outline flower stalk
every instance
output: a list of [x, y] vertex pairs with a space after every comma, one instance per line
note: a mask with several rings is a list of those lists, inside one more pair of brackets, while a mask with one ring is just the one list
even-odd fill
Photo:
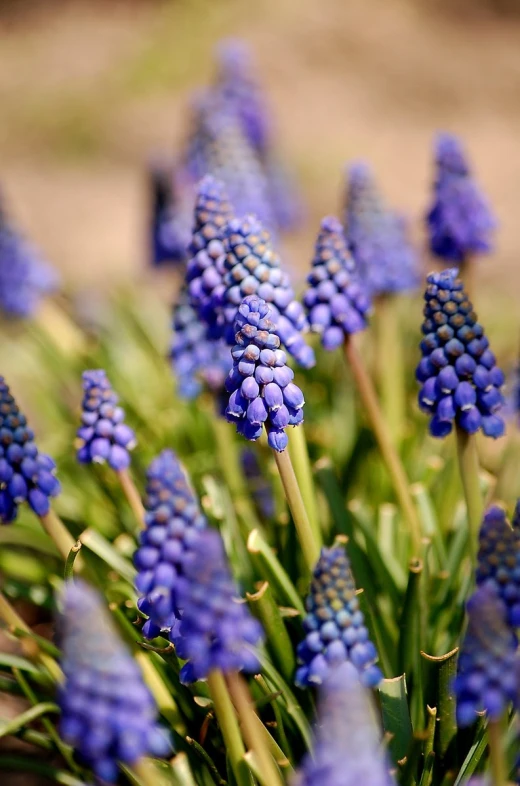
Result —
[[508, 781], [506, 773], [506, 767], [503, 743], [502, 738], [502, 724], [500, 719], [498, 720], [489, 720], [488, 725], [488, 741], [491, 773], [492, 777], [492, 786], [507, 786]]
[[299, 426], [290, 430], [289, 435], [289, 453], [308, 516], [309, 522], [318, 545], [322, 546], [322, 535], [319, 520], [316, 492], [308, 448], [303, 424]]
[[[55, 544], [64, 560], [67, 560], [71, 551], [75, 545], [75, 540], [69, 532], [58, 515], [51, 509], [45, 515], [38, 517], [44, 529]], [[79, 557], [76, 562], [79, 568], [80, 559]]]
[[388, 424], [392, 439], [397, 443], [402, 438], [404, 429], [406, 401], [404, 356], [399, 324], [399, 303], [395, 296], [385, 294], [377, 298], [375, 323], [376, 333], [376, 366], [378, 385], [380, 393], [383, 413]]
[[137, 521], [139, 528], [143, 529], [145, 525], [144, 519], [145, 515], [145, 510], [138, 490], [128, 468], [124, 468], [117, 471], [118, 478], [123, 491]]
[[478, 547], [478, 534], [482, 519], [484, 506], [479, 481], [479, 463], [477, 449], [474, 435], [469, 434], [457, 424], [456, 430], [457, 452], [460, 472], [466, 503], [471, 559], [474, 566]]
[[207, 680], [214, 707], [215, 712], [224, 740], [229, 758], [230, 764], [238, 786], [252, 786], [252, 779], [244, 757], [246, 753], [235, 712], [223, 674], [218, 670], [212, 670], [209, 674]]

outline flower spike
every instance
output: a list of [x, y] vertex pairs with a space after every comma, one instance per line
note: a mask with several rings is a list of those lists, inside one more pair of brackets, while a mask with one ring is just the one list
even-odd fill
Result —
[[477, 585], [486, 585], [491, 584], [506, 606], [508, 623], [513, 628], [520, 627], [520, 532], [512, 528], [507, 521], [505, 511], [494, 505], [485, 514], [479, 537], [478, 562], [476, 576]]

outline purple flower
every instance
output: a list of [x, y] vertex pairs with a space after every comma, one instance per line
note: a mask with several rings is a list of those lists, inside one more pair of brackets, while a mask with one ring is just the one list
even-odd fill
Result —
[[143, 627], [143, 634], [148, 638], [154, 638], [163, 629], [171, 629], [178, 617], [178, 607], [176, 595], [178, 576], [182, 574], [184, 557], [188, 549], [193, 546], [199, 532], [206, 527], [206, 520], [201, 512], [196, 498], [181, 466], [173, 451], [165, 449], [151, 464], [147, 472], [145, 530], [141, 533], [139, 546], [134, 555], [134, 563], [138, 571], [136, 588], [141, 597], [138, 603], [140, 610], [150, 618]]
[[395, 782], [390, 773], [379, 731], [375, 722], [369, 694], [360, 682], [358, 674], [352, 664], [344, 662], [330, 669], [319, 691], [318, 719], [314, 752], [305, 756], [300, 769], [292, 781], [292, 786], [395, 786]]
[[226, 381], [226, 390], [231, 394], [225, 414], [228, 421], [236, 424], [237, 432], [254, 441], [261, 436], [264, 424], [267, 430], [269, 445], [280, 453], [287, 447], [288, 440], [284, 430], [290, 425], [296, 426], [303, 422], [303, 410], [304, 398], [300, 389], [292, 382], [295, 373], [286, 365], [286, 354], [280, 347], [278, 328], [271, 320], [271, 308], [257, 295], [250, 295], [245, 298], [238, 310], [235, 322], [236, 344], [232, 350], [233, 366]]
[[26, 417], [21, 413], [3, 377], [0, 376], [0, 523], [5, 524], [16, 520], [19, 503], [27, 502], [38, 517], [46, 516], [50, 508], [50, 498], [56, 496], [61, 490], [60, 484], [55, 476], [56, 466], [53, 460], [48, 456], [39, 452], [34, 441], [34, 433], [27, 425]]
[[260, 672], [260, 665], [254, 649], [264, 637], [259, 622], [252, 617], [247, 606], [237, 598], [237, 588], [230, 573], [220, 535], [216, 531], [208, 530], [198, 536], [191, 550], [185, 554], [183, 561], [183, 574], [178, 581], [178, 605], [182, 609], [180, 626], [171, 632], [178, 656], [187, 660], [181, 671], [180, 677], [183, 684], [206, 678], [209, 672], [217, 668], [226, 673], [241, 670], [251, 673]]
[[311, 331], [320, 334], [323, 346], [328, 350], [333, 350], [342, 344], [346, 336], [363, 330], [367, 325], [367, 316], [372, 304], [366, 288], [359, 278], [353, 259], [346, 246], [340, 221], [333, 217], [326, 217], [322, 222], [316, 245], [311, 271], [307, 278], [309, 286], [304, 296], [304, 304], [307, 310]]
[[415, 289], [419, 282], [417, 256], [407, 237], [406, 224], [402, 217], [387, 208], [378, 191], [370, 169], [366, 163], [360, 162], [350, 165], [347, 174], [347, 186], [345, 220], [347, 242], [363, 279], [371, 295], [375, 296]]
[[520, 531], [512, 529], [507, 520], [505, 512], [497, 506], [493, 506], [487, 512], [484, 517], [479, 536], [479, 543], [478, 562], [476, 576], [477, 585], [486, 584], [491, 584], [506, 606], [508, 623], [513, 628], [520, 627]]
[[460, 650], [457, 675], [453, 686], [457, 704], [457, 722], [462, 727], [471, 725], [477, 718], [476, 713], [485, 711], [491, 720], [498, 720], [506, 710], [509, 704], [517, 700], [517, 675], [516, 638], [506, 622], [506, 607], [491, 583], [486, 583], [477, 589], [467, 603], [468, 625]]
[[434, 254], [449, 262], [462, 262], [475, 253], [488, 253], [492, 248], [491, 241], [496, 222], [484, 197], [472, 177], [461, 142], [456, 137], [449, 134], [440, 134], [437, 138], [435, 146], [435, 162], [437, 169], [434, 187], [433, 202], [426, 218], [429, 235], [430, 248]]
[[78, 451], [77, 458], [80, 463], [108, 463], [116, 472], [125, 469], [130, 465], [130, 452], [136, 445], [135, 432], [124, 422], [125, 412], [118, 404], [119, 398], [113, 390], [103, 369], [85, 371], [82, 376], [84, 393], [82, 407], [81, 425], [77, 432]]
[[118, 761], [132, 766], [142, 757], [147, 755], [166, 756], [172, 748], [167, 735], [157, 724], [157, 711], [153, 698], [143, 681], [141, 670], [119, 638], [100, 596], [82, 580], [66, 583], [62, 596], [62, 613], [59, 621], [62, 647], [62, 667], [66, 682], [60, 687], [58, 700], [61, 708], [60, 733], [66, 743], [75, 748], [81, 758], [100, 780], [112, 782], [118, 778]]
[[150, 191], [151, 201], [150, 208], [151, 262], [153, 266], [158, 267], [174, 263], [182, 263], [186, 261], [188, 243], [190, 234], [189, 219], [184, 208], [183, 189], [178, 175], [171, 164], [159, 160], [152, 163], [149, 172]]
[[431, 416], [430, 433], [436, 437], [443, 437], [450, 433], [454, 422], [467, 433], [476, 433], [480, 428], [485, 435], [495, 438], [502, 436], [505, 429], [504, 421], [500, 413], [504, 400], [501, 390], [504, 382], [504, 375], [497, 365], [495, 356], [489, 348], [489, 342], [457, 275], [457, 269], [447, 269], [439, 273], [432, 273], [428, 276], [425, 294], [424, 321], [422, 326], [423, 338], [420, 345], [422, 358], [416, 370], [416, 378], [422, 385], [418, 398], [420, 408]]
[[224, 296], [224, 314], [226, 326], [225, 337], [229, 344], [233, 343], [235, 330], [234, 323], [238, 308], [246, 296], [255, 295], [268, 303], [271, 309], [271, 317], [276, 324], [278, 335], [287, 350], [303, 368], [311, 368], [315, 363], [314, 352], [305, 342], [302, 334], [309, 328], [303, 306], [296, 300], [287, 275], [281, 269], [279, 256], [273, 250], [269, 234], [252, 215], [241, 219], [234, 219], [227, 224], [224, 236], [224, 244], [226, 252], [224, 283], [226, 288]]
[[321, 684], [334, 666], [349, 661], [357, 668], [362, 683], [368, 687], [376, 687], [384, 677], [376, 664], [378, 656], [365, 625], [364, 616], [360, 609], [349, 561], [344, 548], [337, 546], [329, 549], [323, 548], [313, 573], [310, 591], [306, 601], [307, 614], [303, 623], [305, 637], [298, 647], [297, 654], [300, 665], [296, 672], [295, 683], [301, 687]]

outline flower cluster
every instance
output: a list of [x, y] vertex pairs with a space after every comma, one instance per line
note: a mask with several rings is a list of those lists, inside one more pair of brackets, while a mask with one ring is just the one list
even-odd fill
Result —
[[424, 337], [420, 345], [422, 357], [416, 371], [416, 378], [422, 385], [419, 395], [419, 407], [431, 416], [430, 431], [434, 437], [443, 437], [450, 433], [454, 422], [466, 432], [472, 434], [481, 429], [486, 436], [497, 438], [503, 434], [505, 427], [503, 419], [498, 413], [504, 403], [501, 388], [504, 382], [504, 375], [496, 364], [495, 356], [489, 348], [489, 342], [458, 277], [456, 269], [447, 269], [439, 273], [431, 273], [427, 279], [428, 283], [424, 297], [426, 304], [424, 310], [425, 319], [422, 326]]
[[10, 523], [16, 519], [19, 504], [25, 501], [40, 518], [49, 512], [50, 498], [56, 496], [60, 490], [60, 485], [55, 475], [56, 465], [50, 457], [39, 452], [34, 440], [34, 433], [27, 425], [26, 417], [21, 413], [3, 377], [0, 376], [0, 524]]
[[147, 472], [145, 529], [140, 535], [140, 544], [134, 556], [134, 563], [137, 569], [136, 588], [142, 597], [138, 602], [139, 609], [150, 618], [143, 627], [144, 636], [151, 639], [159, 635], [161, 629], [170, 629], [178, 617], [178, 607], [176, 597], [176, 587], [186, 551], [192, 547], [199, 532], [206, 527], [206, 520], [199, 508], [198, 503], [183, 471], [173, 451], [165, 449], [151, 464]]
[[186, 273], [190, 303], [200, 318], [208, 327], [208, 338], [216, 339], [221, 336], [223, 327], [222, 308], [225, 288], [223, 282], [225, 253], [222, 239], [225, 227], [234, 214], [226, 193], [224, 184], [208, 174], [199, 184], [195, 206], [193, 234], [189, 248], [190, 257]]
[[149, 175], [151, 202], [150, 207], [151, 259], [153, 267], [186, 261], [186, 250], [189, 239], [189, 224], [182, 208], [181, 194], [174, 187], [176, 176], [171, 164], [160, 161], [156, 161], [151, 164]]
[[45, 261], [41, 258], [35, 248], [10, 225], [4, 211], [0, 209], [0, 309], [8, 316], [24, 318], [32, 316], [37, 309], [42, 298], [52, 293], [59, 287], [59, 277], [55, 270]]
[[476, 713], [486, 711], [490, 719], [498, 720], [507, 709], [509, 703], [517, 700], [517, 685], [516, 638], [506, 622], [506, 609], [492, 584], [486, 583], [478, 588], [467, 603], [468, 625], [460, 650], [457, 675], [453, 685], [457, 703], [456, 713], [458, 724], [463, 727], [471, 725], [476, 719]]
[[231, 394], [225, 414], [228, 421], [236, 423], [237, 431], [251, 441], [261, 437], [264, 424], [267, 430], [269, 446], [280, 452], [287, 448], [288, 440], [285, 430], [289, 425], [296, 426], [303, 421], [304, 398], [300, 389], [292, 381], [294, 373], [286, 364], [286, 353], [281, 349], [277, 326], [271, 320], [271, 311], [266, 302], [256, 295], [248, 295], [239, 308], [235, 320], [236, 344], [232, 350], [233, 366], [226, 381], [226, 390]]
[[378, 658], [376, 649], [371, 641], [360, 609], [349, 561], [344, 549], [338, 545], [329, 549], [323, 548], [314, 571], [309, 595], [306, 600], [307, 614], [304, 620], [305, 639], [299, 644], [297, 652], [299, 661], [302, 665], [297, 669], [295, 682], [302, 687], [320, 684], [329, 673], [332, 667], [349, 660], [358, 670], [362, 683], [369, 687], [377, 687], [383, 676], [376, 664]]
[[208, 338], [206, 325], [202, 323], [194, 308], [190, 305], [187, 290], [181, 292], [178, 303], [173, 307], [173, 336], [169, 352], [172, 368], [177, 377], [179, 394], [182, 398], [189, 399], [195, 398], [200, 392], [204, 383], [212, 392], [221, 392], [229, 366], [229, 347], [222, 341]]
[[314, 351], [305, 343], [302, 333], [309, 328], [302, 305], [296, 300], [287, 275], [281, 270], [279, 257], [272, 248], [269, 234], [253, 215], [231, 220], [227, 225], [224, 237], [224, 244], [226, 252], [224, 283], [226, 290], [224, 295], [226, 331], [225, 336], [229, 344], [233, 343], [235, 330], [234, 325], [237, 309], [246, 296], [255, 295], [267, 302], [271, 309], [271, 315], [276, 324], [278, 335], [289, 353], [294, 356], [298, 363], [305, 368], [311, 368], [315, 363]]
[[507, 520], [505, 512], [501, 508], [494, 506], [487, 511], [480, 530], [478, 560], [476, 575], [477, 584], [492, 584], [497, 593], [506, 606], [508, 622], [511, 627], [515, 628], [520, 627], [520, 532], [512, 529]]
[[207, 530], [198, 536], [190, 551], [186, 553], [183, 562], [183, 574], [178, 581], [178, 602], [182, 611], [180, 624], [172, 636], [178, 655], [187, 661], [181, 671], [180, 678], [184, 684], [208, 677], [209, 672], [216, 669], [226, 672], [242, 670], [251, 673], [260, 672], [260, 665], [253, 648], [259, 644], [263, 637], [262, 629], [258, 621], [251, 616], [246, 605], [237, 598], [237, 590], [228, 566], [221, 537], [216, 531]]
[[157, 724], [157, 711], [152, 697], [142, 678], [140, 668], [119, 638], [111, 623], [102, 600], [94, 590], [81, 581], [66, 583], [62, 598], [63, 609], [60, 623], [62, 646], [62, 666], [66, 681], [59, 691], [59, 703], [61, 708], [60, 733], [64, 740], [77, 750], [81, 758], [100, 780], [113, 782], [118, 774], [118, 761], [132, 766], [142, 757], [148, 755], [165, 756], [172, 749], [166, 735]]
[[317, 736], [314, 752], [305, 756], [300, 770], [292, 782], [293, 786], [395, 786], [395, 782], [390, 774], [379, 732], [375, 723], [369, 694], [360, 682], [358, 674], [352, 664], [344, 662], [330, 670], [319, 691]]
[[343, 234], [343, 227], [335, 217], [326, 217], [322, 222], [316, 245], [311, 271], [307, 278], [309, 286], [304, 296], [304, 304], [307, 310], [311, 331], [321, 334], [323, 346], [329, 351], [339, 347], [347, 336], [362, 330], [367, 326], [367, 315], [371, 306], [370, 299], [357, 274], [354, 261], [347, 248]]
[[418, 263], [417, 256], [407, 237], [406, 224], [402, 217], [389, 210], [385, 205], [378, 191], [369, 167], [363, 161], [351, 165], [348, 170], [345, 218], [347, 241], [363, 279], [371, 295], [376, 296], [403, 291], [416, 288], [418, 284]]
[[81, 425], [77, 432], [78, 449], [77, 458], [80, 463], [108, 463], [116, 472], [125, 469], [130, 465], [130, 451], [136, 446], [135, 432], [124, 422], [125, 412], [118, 404], [118, 397], [113, 390], [104, 370], [86, 370], [82, 375], [84, 395], [82, 405]]
[[490, 252], [492, 233], [496, 226], [495, 220], [484, 197], [472, 178], [462, 145], [456, 137], [448, 134], [440, 134], [436, 141], [435, 150], [435, 161], [437, 169], [434, 187], [433, 203], [426, 217], [430, 246], [433, 253], [447, 261], [463, 262], [472, 254]]

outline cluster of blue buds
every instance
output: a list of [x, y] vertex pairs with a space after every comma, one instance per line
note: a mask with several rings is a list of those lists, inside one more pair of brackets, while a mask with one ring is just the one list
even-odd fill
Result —
[[11, 226], [3, 210], [0, 208], [0, 310], [8, 316], [27, 318], [33, 315], [37, 309], [43, 297], [56, 291], [59, 285], [59, 277], [56, 271], [45, 261], [41, 258], [35, 248]]
[[302, 300], [307, 310], [311, 331], [319, 333], [325, 349], [332, 350], [340, 346], [346, 337], [362, 330], [367, 326], [367, 316], [371, 306], [370, 298], [357, 273], [354, 261], [346, 246], [342, 226], [336, 218], [328, 217], [323, 219], [317, 241], [311, 271], [307, 278], [309, 286]]
[[201, 512], [197, 501], [184, 472], [173, 451], [165, 449], [150, 465], [147, 472], [145, 507], [145, 529], [140, 535], [140, 542], [134, 556], [134, 563], [137, 569], [136, 588], [141, 596], [137, 607], [150, 618], [143, 626], [143, 635], [150, 639], [155, 638], [164, 629], [172, 629], [179, 615], [176, 593], [178, 577], [181, 573], [185, 554], [194, 544], [199, 532], [206, 527], [206, 520]]
[[190, 235], [189, 222], [184, 214], [182, 203], [180, 184], [175, 184], [178, 179], [171, 162], [153, 161], [150, 167], [149, 174], [151, 201], [150, 210], [151, 258], [152, 265], [157, 267], [186, 261], [186, 251]]
[[46, 515], [50, 508], [50, 498], [56, 496], [60, 491], [60, 485], [55, 475], [56, 465], [50, 457], [39, 452], [34, 440], [34, 433], [27, 425], [26, 417], [21, 413], [3, 377], [0, 376], [0, 523], [5, 524], [14, 521], [17, 516], [19, 504], [27, 501], [32, 510], [40, 517]]
[[225, 288], [223, 282], [225, 255], [223, 243], [224, 229], [233, 216], [233, 210], [226, 193], [224, 184], [208, 174], [198, 186], [194, 215], [194, 228], [189, 250], [190, 257], [187, 267], [186, 274], [190, 303], [197, 312], [200, 318], [208, 327], [207, 336], [215, 340], [221, 337], [223, 329], [223, 318], [222, 311]]
[[246, 604], [240, 601], [227, 561], [222, 540], [215, 530], [207, 530], [199, 534], [190, 551], [186, 553], [183, 562], [183, 575], [179, 577], [177, 589], [179, 607], [182, 611], [180, 624], [172, 636], [178, 656], [187, 661], [180, 673], [181, 682], [187, 683], [206, 678], [210, 671], [217, 669], [225, 673], [242, 670], [249, 673], [260, 672], [260, 664], [253, 648], [261, 643], [263, 632], [259, 622], [251, 616]]
[[62, 650], [62, 667], [66, 681], [60, 688], [58, 700], [61, 708], [60, 733], [64, 740], [76, 750], [80, 757], [100, 780], [112, 782], [118, 778], [118, 761], [131, 766], [146, 755], [165, 756], [172, 750], [167, 735], [157, 724], [157, 711], [152, 696], [144, 683], [139, 666], [118, 637], [100, 596], [88, 585], [80, 581], [66, 583], [62, 596], [62, 611], [60, 623]]
[[85, 371], [82, 376], [84, 394], [82, 404], [81, 425], [77, 432], [77, 458], [80, 463], [108, 463], [116, 472], [125, 469], [130, 465], [130, 451], [137, 445], [134, 431], [124, 422], [125, 412], [118, 404], [118, 397], [113, 390], [104, 370], [98, 369]]
[[179, 296], [179, 300], [173, 310], [173, 336], [169, 352], [172, 368], [177, 378], [179, 395], [186, 399], [196, 398], [205, 384], [214, 393], [221, 392], [229, 367], [229, 347], [221, 340], [214, 340], [208, 337], [206, 325], [202, 322], [194, 308], [190, 305], [187, 291], [184, 289]]
[[298, 660], [301, 664], [297, 670], [295, 680], [297, 685], [304, 687], [320, 684], [330, 672], [331, 668], [346, 661], [351, 662], [359, 672], [362, 683], [368, 687], [376, 687], [384, 677], [376, 663], [378, 656], [375, 647], [369, 638], [363, 615], [360, 609], [349, 561], [344, 549], [338, 545], [329, 549], [324, 547], [314, 570], [310, 591], [306, 601], [307, 614], [303, 623], [306, 636], [297, 649]]
[[520, 532], [512, 528], [507, 520], [505, 511], [494, 505], [486, 513], [480, 530], [478, 560], [476, 576], [477, 585], [486, 584], [492, 584], [497, 593], [506, 606], [508, 622], [512, 628], [520, 627]]
[[307, 345], [302, 334], [309, 328], [303, 307], [300, 302], [296, 300], [287, 275], [281, 269], [279, 256], [273, 250], [269, 234], [254, 216], [247, 216], [240, 219], [232, 219], [227, 225], [224, 237], [224, 244], [226, 252], [224, 283], [226, 290], [224, 296], [224, 313], [226, 325], [225, 337], [229, 344], [233, 344], [235, 331], [234, 322], [238, 308], [246, 296], [256, 295], [268, 303], [271, 309], [271, 317], [276, 324], [277, 332], [286, 349], [303, 368], [311, 368], [316, 364], [313, 349]]
[[377, 296], [415, 289], [419, 283], [417, 254], [408, 240], [406, 223], [403, 218], [387, 208], [378, 192], [370, 168], [363, 161], [351, 165], [348, 169], [345, 220], [347, 242], [356, 262], [361, 276], [372, 296]]
[[424, 298], [426, 302], [422, 330], [424, 337], [420, 345], [422, 357], [416, 371], [416, 378], [422, 385], [419, 395], [419, 407], [431, 416], [430, 433], [436, 437], [444, 437], [451, 432], [454, 421], [465, 432], [472, 434], [481, 429], [486, 436], [497, 438], [504, 434], [505, 424], [499, 413], [504, 400], [501, 390], [504, 380], [504, 374], [497, 365], [495, 356], [489, 348], [489, 342], [457, 275], [457, 269], [447, 269], [439, 273], [431, 273], [428, 277]]
[[502, 717], [510, 702], [516, 702], [518, 691], [517, 678], [516, 639], [506, 620], [506, 609], [492, 584], [487, 583], [480, 586], [473, 594], [467, 603], [468, 625], [460, 650], [457, 675], [453, 687], [457, 703], [456, 713], [458, 724], [462, 727], [472, 725], [477, 718], [477, 713], [485, 711], [491, 720], [497, 720]]
[[300, 770], [292, 781], [292, 786], [395, 786], [395, 782], [389, 771], [389, 767], [374, 717], [369, 694], [359, 680], [359, 676], [352, 664], [344, 662], [330, 669], [319, 690], [318, 719], [316, 738], [313, 754], [307, 754], [303, 760]]
[[284, 351], [280, 349], [280, 340], [277, 327], [271, 320], [271, 311], [266, 302], [256, 295], [248, 295], [238, 309], [235, 322], [236, 344], [232, 349], [233, 365], [225, 383], [226, 389], [231, 395], [225, 413], [227, 420], [236, 424], [237, 432], [253, 441], [259, 438], [265, 424], [270, 447], [280, 452], [287, 448], [288, 440], [285, 430], [288, 426], [296, 426], [303, 422], [303, 411], [304, 399], [302, 391], [293, 383], [294, 373], [286, 363], [287, 359]]
[[438, 136], [435, 146], [435, 162], [437, 169], [434, 187], [433, 203], [426, 217], [429, 236], [430, 248], [434, 254], [447, 261], [464, 262], [473, 254], [490, 252], [492, 245], [491, 241], [496, 222], [485, 199], [471, 175], [465, 153], [457, 137], [445, 133]]

